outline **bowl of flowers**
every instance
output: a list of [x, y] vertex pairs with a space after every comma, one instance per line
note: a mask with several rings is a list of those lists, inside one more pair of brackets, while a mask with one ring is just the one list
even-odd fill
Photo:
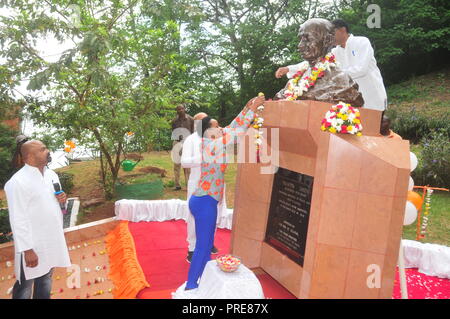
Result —
[[232, 272], [236, 271], [241, 263], [241, 259], [238, 257], [232, 255], [226, 254], [228, 255], [222, 255], [217, 257], [216, 260], [218, 266], [222, 271], [227, 272]]

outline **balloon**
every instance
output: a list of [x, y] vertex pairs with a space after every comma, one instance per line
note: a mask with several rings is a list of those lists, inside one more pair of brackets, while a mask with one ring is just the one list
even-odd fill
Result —
[[413, 203], [412, 203], [408, 201], [406, 202], [404, 220], [403, 225], [411, 225], [416, 220], [417, 216], [417, 210]]
[[408, 191], [407, 196], [407, 201], [411, 202], [417, 208], [415, 209], [419, 209], [421, 208], [423, 203], [423, 199], [422, 196], [417, 193], [412, 191]]
[[411, 172], [416, 168], [418, 164], [418, 160], [416, 156], [413, 152], [410, 152], [410, 170]]
[[410, 175], [409, 180], [408, 191], [412, 191], [414, 186], [414, 181]]

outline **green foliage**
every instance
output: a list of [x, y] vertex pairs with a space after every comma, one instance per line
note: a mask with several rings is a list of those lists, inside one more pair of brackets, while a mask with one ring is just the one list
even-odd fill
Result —
[[11, 233], [11, 229], [10, 225], [9, 218], [8, 210], [0, 208], [0, 244], [6, 242], [11, 241], [12, 239], [12, 235], [7, 234]]
[[222, 125], [227, 125], [248, 100], [263, 91], [267, 97], [273, 97], [285, 84], [286, 79], [275, 79], [274, 74], [276, 69], [280, 66], [299, 62], [300, 58], [297, 51], [298, 39], [297, 35], [300, 24], [311, 16], [324, 16], [323, 6], [314, 1], [286, 1], [278, 2], [247, 0], [249, 1], [228, 0], [226, 1], [193, 1], [200, 12], [199, 16], [201, 23], [186, 23], [185, 34], [190, 44], [182, 49], [181, 54], [184, 62], [189, 66], [187, 74], [182, 78], [183, 87], [198, 89], [192, 93], [192, 99], [198, 103], [204, 103], [203, 110], [220, 121]]
[[[183, 98], [183, 94], [175, 94], [171, 87], [174, 74], [185, 69], [178, 59], [179, 25], [168, 19], [154, 25], [148, 22], [157, 18], [154, 13], [141, 14], [139, 1], [101, 1], [77, 2], [80, 13], [79, 26], [68, 23], [70, 16], [69, 1], [42, 2], [38, 7], [33, 0], [23, 0], [11, 2], [19, 14], [0, 18], [0, 26], [4, 35], [0, 40], [2, 48], [0, 55], [6, 62], [1, 64], [4, 72], [0, 72], [0, 92], [8, 96], [20, 82], [15, 79], [30, 78], [28, 90], [48, 90], [49, 94], [38, 97], [26, 96], [27, 105], [26, 110], [31, 116], [35, 124], [58, 130], [58, 144], [63, 140], [74, 138], [82, 145], [92, 145], [103, 154], [105, 163], [102, 174], [106, 193], [111, 193], [111, 187], [107, 187], [107, 174], [111, 179], [110, 186], [114, 185], [120, 166], [120, 158], [124, 151], [124, 137], [126, 132], [133, 131], [139, 140], [143, 149], [142, 141], [153, 141], [159, 130], [169, 129], [169, 120], [175, 115], [174, 106]], [[50, 35], [60, 40], [73, 39], [74, 47], [64, 52], [57, 62], [48, 62], [33, 46], [37, 38]]]
[[410, 140], [411, 143], [417, 143], [422, 139], [431, 133], [442, 128], [450, 136], [450, 112], [441, 114], [440, 117], [428, 117], [423, 113], [417, 112], [414, 107], [407, 112], [400, 112], [394, 109], [388, 109], [387, 114], [391, 120], [391, 129], [398, 134], [404, 139]]
[[416, 185], [429, 185], [435, 187], [439, 187], [450, 188], [450, 132], [440, 129], [432, 132], [422, 139], [421, 143], [422, 147], [418, 157], [419, 160], [418, 167], [411, 173]]
[[[377, 62], [382, 72], [385, 84], [395, 83], [415, 75], [423, 74], [440, 69], [449, 64], [447, 57], [450, 46], [448, 39], [450, 35], [450, 18], [449, 11], [450, 7], [448, 1], [423, 0], [401, 0], [397, 1], [387, 0], [353, 0], [349, 1], [339, 1], [338, 11], [334, 13], [334, 17], [343, 19], [350, 24], [350, 32], [356, 35], [365, 36], [369, 38], [375, 51]], [[365, 23], [371, 13], [366, 12], [368, 4], [378, 4], [381, 10], [381, 28], [369, 29]]]
[[61, 185], [62, 190], [67, 194], [71, 193], [72, 190], [74, 186], [73, 180], [74, 176], [73, 174], [64, 172], [56, 172], [59, 178]]
[[15, 170], [12, 166], [12, 159], [16, 148], [15, 137], [18, 133], [8, 127], [0, 123], [0, 188], [2, 188], [7, 181], [13, 174]]
[[388, 95], [388, 101], [393, 102], [393, 101], [398, 102], [405, 102], [412, 101], [423, 96], [425, 92], [415, 84], [405, 83], [401, 83], [394, 85], [390, 86], [387, 91]]

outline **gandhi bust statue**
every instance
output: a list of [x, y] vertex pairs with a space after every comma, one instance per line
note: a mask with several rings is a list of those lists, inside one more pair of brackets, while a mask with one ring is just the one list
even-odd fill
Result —
[[[330, 53], [335, 43], [333, 24], [327, 20], [315, 18], [309, 20], [302, 24], [299, 30], [299, 43], [298, 47], [301, 55], [305, 60], [302, 64], [303, 68], [298, 74], [299, 79], [295, 79], [289, 81], [285, 88], [278, 92], [274, 99], [298, 99], [322, 101], [332, 103], [344, 102], [356, 107], [361, 107], [364, 103], [362, 95], [358, 90], [358, 85], [346, 74], [342, 72], [334, 62], [333, 57]], [[292, 97], [292, 90], [298, 93]], [[329, 59], [330, 63], [325, 61]], [[293, 85], [296, 89], [292, 89]]]

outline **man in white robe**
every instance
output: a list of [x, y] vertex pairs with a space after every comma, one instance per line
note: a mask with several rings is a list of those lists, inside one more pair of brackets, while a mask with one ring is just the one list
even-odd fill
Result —
[[[374, 56], [374, 51], [368, 38], [360, 36], [354, 36], [350, 34], [348, 26], [344, 21], [339, 19], [332, 22], [335, 28], [336, 47], [332, 49], [332, 53], [334, 54], [339, 67], [342, 71], [350, 76], [358, 85], [364, 101], [363, 107], [365, 108], [383, 111], [387, 108], [387, 96], [382, 77]], [[300, 64], [279, 68], [274, 75], [279, 79], [284, 75], [291, 79], [300, 68]]]
[[[190, 172], [187, 190], [187, 204], [189, 200], [193, 193], [196, 189], [201, 176], [201, 164], [202, 160], [201, 143], [202, 141], [200, 136], [197, 132], [197, 126], [193, 133], [186, 138], [183, 145], [181, 160], [181, 164], [183, 168], [190, 168]], [[187, 220], [187, 233], [188, 251], [187, 260], [190, 264], [196, 244], [195, 221], [193, 215], [189, 213]], [[222, 200], [218, 205], [218, 215], [217, 219], [220, 220], [227, 212], [225, 193]], [[207, 114], [202, 112], [195, 115], [194, 117], [195, 125], [201, 125], [201, 120], [207, 116]], [[216, 254], [218, 250], [214, 245], [210, 253]], [[215, 123], [218, 125], [217, 121], [211, 120]]]
[[15, 255], [15, 273], [17, 280], [13, 288], [13, 299], [30, 299], [33, 294], [33, 299], [50, 299], [53, 267], [70, 267], [71, 263], [63, 231], [63, 217], [59, 203], [64, 203], [67, 196], [63, 193], [55, 196], [53, 183], [60, 183], [57, 174], [46, 167], [51, 160], [49, 151], [41, 141], [32, 140], [23, 144], [20, 151], [25, 164], [21, 169], [12, 176], [5, 186], [5, 191], [8, 203], [9, 217], [14, 239]]

